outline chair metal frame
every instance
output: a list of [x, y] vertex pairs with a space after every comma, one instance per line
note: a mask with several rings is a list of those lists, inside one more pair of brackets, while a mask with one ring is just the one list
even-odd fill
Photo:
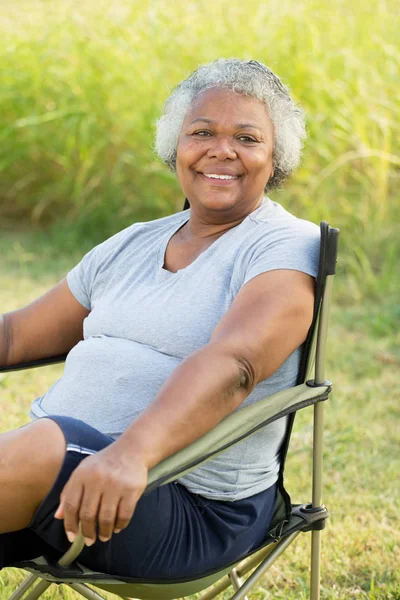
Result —
[[[199, 600], [211, 600], [231, 585], [234, 593], [230, 600], [246, 600], [247, 595], [256, 583], [302, 531], [312, 531], [311, 549], [310, 600], [320, 600], [320, 575], [321, 531], [324, 527], [328, 513], [322, 502], [323, 438], [324, 414], [324, 402], [331, 389], [331, 383], [325, 380], [324, 368], [333, 279], [336, 263], [338, 236], [339, 231], [322, 222], [321, 227], [321, 241], [320, 268], [317, 281], [317, 295], [314, 310], [313, 333], [308, 340], [308, 364], [304, 371], [306, 378], [310, 374], [312, 354], [310, 347], [315, 343], [315, 357], [314, 378], [306, 382], [312, 398], [302, 405], [313, 404], [313, 447], [312, 500], [311, 504], [295, 506], [292, 513], [301, 518], [295, 527], [290, 528], [290, 522], [280, 530], [269, 544], [234, 565], [228, 566], [222, 574], [221, 579], [210, 588], [206, 585]], [[46, 572], [47, 565], [40, 567], [40, 559], [34, 564], [22, 566], [32, 572], [11, 596], [8, 600], [21, 600], [29, 590], [25, 600], [37, 600], [52, 583], [67, 585], [88, 600], [104, 600], [104, 597], [77, 578], [68, 569], [78, 557], [84, 546], [83, 538], [80, 534], [66, 553], [61, 557], [56, 566], [57, 573]], [[89, 577], [85, 580], [98, 588], [116, 593], [123, 599], [127, 599], [131, 585], [104, 575], [102, 580]], [[153, 488], [173, 480], [188, 470], [181, 465], [179, 473], [168, 471], [168, 458], [166, 470], [159, 469], [149, 487]], [[59, 362], [66, 357], [62, 356], [1, 369], [0, 371], [10, 371]], [[168, 594], [158, 598], [182, 598], [182, 595], [172, 596]], [[253, 573], [243, 582], [243, 577], [253, 569]], [[154, 598], [147, 592], [139, 598]], [[303, 406], [295, 405], [292, 413]], [[197, 466], [199, 462], [194, 465], [190, 463], [190, 468]], [[128, 590], [121, 594], [120, 588]], [[283, 461], [287, 458], [285, 449]], [[203, 462], [211, 457], [207, 455]], [[290, 430], [287, 435], [289, 442]]]

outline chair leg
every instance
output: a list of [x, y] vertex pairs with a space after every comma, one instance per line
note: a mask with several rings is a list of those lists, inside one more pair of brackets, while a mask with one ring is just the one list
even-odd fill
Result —
[[[237, 572], [236, 568], [235, 568], [229, 573], [229, 577], [232, 583], [232, 585], [236, 593], [239, 590], [243, 583]], [[248, 600], [247, 596], [245, 596], [243, 600]]]
[[198, 600], [214, 600], [221, 592], [230, 587], [232, 583], [229, 575], [225, 575], [220, 581], [207, 591], [198, 598]]
[[269, 568], [273, 563], [286, 549], [299, 534], [301, 531], [296, 531], [279, 541], [272, 552], [265, 558], [252, 574], [243, 584], [237, 592], [234, 595], [230, 600], [244, 600], [246, 595], [260, 578]]
[[38, 578], [36, 575], [31, 574], [25, 579], [10, 597], [9, 600], [20, 600], [25, 593], [33, 584]]
[[320, 562], [321, 540], [321, 531], [312, 531], [311, 550], [311, 566], [310, 589], [310, 600], [320, 600]]
[[53, 583], [43, 580], [41, 580], [32, 591], [28, 594], [24, 600], [37, 600], [46, 590]]
[[[323, 459], [323, 433], [324, 411], [323, 402], [314, 405], [313, 451], [313, 472], [312, 495], [312, 507], [320, 507], [322, 503], [322, 481]], [[310, 590], [310, 600], [319, 600], [320, 596], [320, 569], [321, 531], [312, 531], [311, 550], [311, 567]], [[319, 376], [323, 376], [323, 371]]]
[[70, 584], [64, 584], [67, 585], [74, 590], [80, 594], [85, 598], [88, 600], [105, 600], [104, 597], [84, 584], [78, 583], [72, 583]]

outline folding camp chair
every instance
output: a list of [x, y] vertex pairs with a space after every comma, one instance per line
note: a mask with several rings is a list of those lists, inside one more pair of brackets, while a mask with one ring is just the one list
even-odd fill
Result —
[[[91, 571], [79, 563], [79, 555], [84, 545], [81, 534], [57, 563], [45, 556], [15, 565], [32, 572], [8, 600], [19, 600], [30, 590], [25, 600], [36, 600], [52, 583], [65, 584], [89, 600], [102, 600], [102, 596], [85, 584], [90, 584], [99, 589], [115, 593], [125, 599], [129, 597], [146, 600], [164, 600], [181, 598], [205, 590], [200, 600], [210, 600], [231, 585], [234, 590], [232, 600], [243, 600], [260, 578], [301, 532], [312, 532], [310, 600], [318, 600], [320, 596], [320, 536], [329, 512], [321, 502], [323, 411], [323, 401], [327, 399], [331, 389], [331, 383], [325, 380], [324, 365], [331, 292], [336, 263], [338, 231], [322, 221], [319, 271], [317, 279], [313, 321], [304, 346], [297, 385], [237, 411], [227, 417], [215, 428], [183, 450], [163, 461], [150, 471], [147, 492], [175, 480], [276, 419], [288, 416], [286, 435], [280, 451], [281, 466], [278, 483], [278, 498], [272, 525], [263, 544], [249, 555], [214, 571], [205, 573], [195, 579], [159, 580], [132, 579]], [[313, 465], [312, 502], [293, 506], [283, 484], [284, 468], [295, 411], [314, 404]], [[60, 356], [1, 369], [0, 371], [10, 371], [59, 362], [66, 357]], [[253, 573], [244, 581], [242, 577], [254, 569]]]

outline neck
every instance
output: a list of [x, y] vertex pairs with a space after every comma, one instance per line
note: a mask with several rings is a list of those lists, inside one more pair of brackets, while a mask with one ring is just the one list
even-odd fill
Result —
[[239, 219], [235, 221], [232, 221], [221, 224], [210, 224], [201, 222], [195, 219], [191, 216], [185, 227], [182, 230], [186, 237], [192, 239], [203, 239], [215, 237], [218, 237], [229, 230], [242, 222], [244, 218]]
[[199, 240], [207, 238], [219, 237], [219, 236], [240, 224], [248, 215], [259, 207], [263, 198], [261, 198], [259, 202], [249, 211], [244, 214], [237, 215], [233, 215], [230, 218], [220, 214], [210, 216], [199, 214], [195, 208], [191, 207], [190, 219], [182, 229], [181, 232], [187, 239], [197, 239]]

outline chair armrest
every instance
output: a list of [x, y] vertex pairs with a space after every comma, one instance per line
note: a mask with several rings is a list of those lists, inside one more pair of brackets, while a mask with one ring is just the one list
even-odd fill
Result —
[[227, 449], [268, 424], [280, 418], [319, 401], [326, 400], [331, 390], [330, 384], [311, 388], [305, 383], [277, 393], [253, 404], [244, 407], [227, 416], [217, 426], [200, 438], [185, 448], [164, 460], [150, 470], [148, 479], [148, 483], [145, 494], [160, 486], [175, 480]]
[[53, 357], [38, 359], [33, 361], [29, 361], [13, 365], [5, 366], [0, 366], [0, 373], [16, 371], [50, 365], [58, 363], [64, 362], [68, 354], [64, 354]]
[[[322, 400], [326, 400], [331, 390], [331, 386], [327, 384], [313, 388], [304, 383], [294, 387], [284, 390], [255, 403], [239, 409], [222, 420], [217, 426], [200, 438], [185, 448], [164, 460], [150, 470], [146, 490], [146, 494], [160, 486], [175, 480], [216, 456], [228, 448], [238, 443], [254, 432], [274, 421], [298, 410]], [[27, 369], [59, 363], [65, 361], [66, 355], [57, 356], [0, 368], [0, 373]]]
[[[229, 415], [210, 431], [187, 447], [161, 462], [150, 470], [145, 494], [160, 486], [173, 481], [187, 473], [264, 426], [284, 416], [328, 398], [331, 388], [330, 384], [312, 388], [305, 383], [277, 393], [251, 405], [244, 407]], [[81, 531], [68, 551], [58, 563], [62, 566], [67, 567], [79, 556], [85, 544]]]

